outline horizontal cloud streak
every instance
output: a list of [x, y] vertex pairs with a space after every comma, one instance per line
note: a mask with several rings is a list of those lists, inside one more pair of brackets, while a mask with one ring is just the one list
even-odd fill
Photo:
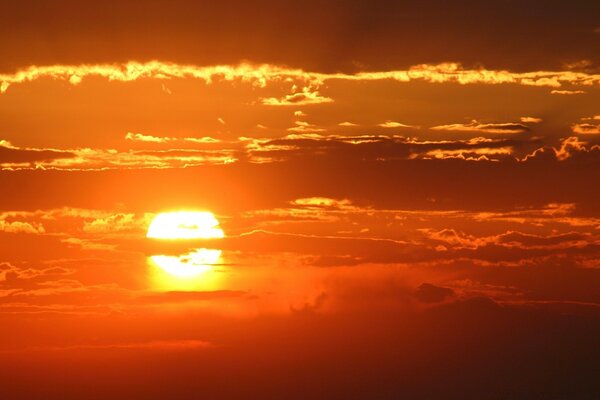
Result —
[[[600, 82], [600, 75], [569, 71], [548, 71], [512, 72], [504, 70], [464, 69], [457, 63], [446, 63], [434, 65], [424, 64], [414, 66], [406, 70], [399, 70], [376, 72], [360, 72], [355, 74], [333, 73], [318, 73], [266, 64], [258, 65], [249, 64], [205, 66], [185, 65], [155, 61], [145, 63], [131, 62], [120, 64], [32, 66], [12, 74], [0, 74], [0, 92], [6, 92], [11, 85], [33, 81], [43, 78], [59, 79], [76, 85], [88, 77], [101, 77], [111, 81], [131, 82], [141, 79], [197, 79], [210, 83], [216, 80], [238, 80], [250, 83], [259, 87], [264, 87], [271, 82], [293, 79], [317, 85], [330, 80], [371, 81], [382, 80], [394, 80], [402, 82], [421, 81], [433, 83], [484, 84], [516, 84], [520, 85], [558, 88], [565, 84], [584, 86], [597, 86]], [[306, 87], [303, 91], [287, 96], [282, 99], [273, 98], [265, 99], [265, 104], [275, 105], [311, 104], [331, 101]]]
[[520, 123], [481, 123], [475, 120], [474, 120], [467, 124], [461, 124], [463, 123], [437, 126], [430, 128], [434, 130], [454, 131], [473, 132], [497, 134], [516, 134], [525, 132], [530, 130], [527, 126]]

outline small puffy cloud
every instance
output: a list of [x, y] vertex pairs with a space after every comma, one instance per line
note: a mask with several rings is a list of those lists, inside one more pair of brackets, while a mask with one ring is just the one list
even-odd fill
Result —
[[436, 243], [441, 242], [447, 249], [447, 246], [464, 249], [475, 249], [480, 246], [486, 244], [485, 240], [476, 237], [450, 228], [446, 228], [438, 231], [431, 229], [421, 229], [422, 234], [430, 240]]
[[347, 127], [355, 127], [359, 125], [351, 122], [345, 121], [340, 123], [339, 122], [338, 126]]
[[305, 105], [320, 104], [333, 102], [333, 99], [321, 95], [319, 92], [308, 87], [306, 87], [300, 92], [293, 93], [280, 98], [273, 97], [269, 98], [262, 98], [262, 104], [270, 106], [284, 106]]
[[4, 219], [0, 219], [0, 232], [13, 233], [41, 234], [45, 232], [43, 224], [30, 222], [14, 221], [11, 222]]
[[574, 61], [572, 62], [564, 63], [564, 67], [569, 70], [584, 70], [592, 66], [593, 66], [593, 62], [587, 59], [583, 59], [581, 60]]
[[219, 117], [217, 120], [220, 124], [225, 125], [225, 122], [223, 118]]
[[571, 127], [573, 132], [577, 134], [600, 134], [600, 123], [595, 124], [589, 123], [582, 123], [580, 124], [575, 124]]
[[386, 122], [378, 124], [379, 127], [388, 128], [414, 128], [414, 126], [404, 124], [394, 121], [386, 121]]
[[539, 123], [543, 121], [542, 118], [534, 117], [521, 117], [520, 120], [523, 123], [531, 123], [535, 124]]
[[295, 124], [296, 126], [287, 129], [288, 131], [300, 133], [318, 132], [322, 132], [326, 130], [310, 123], [302, 121], [296, 121]]
[[147, 142], [162, 143], [166, 142], [170, 140], [170, 138], [163, 137], [159, 137], [148, 135], [141, 134], [137, 133], [128, 132], [125, 136], [126, 141], [127, 140], [134, 141]]
[[298, 110], [294, 112], [294, 116], [299, 117], [303, 117], [308, 115], [304, 112], [300, 110]]
[[520, 123], [481, 123], [477, 120], [473, 120], [467, 124], [454, 124], [435, 126], [430, 129], [435, 130], [454, 131], [473, 132], [483, 133], [502, 134], [515, 134], [527, 132], [530, 128]]

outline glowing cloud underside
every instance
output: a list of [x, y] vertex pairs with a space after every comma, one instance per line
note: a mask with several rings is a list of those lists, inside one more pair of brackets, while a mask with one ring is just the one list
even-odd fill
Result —
[[162, 239], [202, 239], [223, 238], [225, 233], [218, 227], [219, 222], [211, 212], [193, 212], [181, 211], [175, 212], [160, 213], [154, 218], [149, 227], [147, 233], [147, 238]]

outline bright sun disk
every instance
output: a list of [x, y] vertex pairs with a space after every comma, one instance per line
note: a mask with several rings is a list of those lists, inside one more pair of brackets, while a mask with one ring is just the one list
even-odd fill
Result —
[[224, 234], [223, 230], [219, 228], [219, 222], [211, 212], [203, 211], [178, 211], [176, 212], [167, 212], [158, 214], [152, 221], [147, 232], [147, 237], [157, 239], [202, 239], [223, 238]]
[[184, 278], [196, 277], [212, 270], [212, 266], [218, 262], [221, 255], [221, 250], [215, 249], [206, 249], [202, 248], [180, 256], [171, 256], [159, 255], [151, 256], [150, 260], [163, 271], [175, 277]]

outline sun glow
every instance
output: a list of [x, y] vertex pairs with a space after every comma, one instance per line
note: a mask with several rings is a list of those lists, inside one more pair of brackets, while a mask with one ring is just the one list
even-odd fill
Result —
[[176, 256], [166, 255], [156, 255], [148, 257], [148, 261], [151, 268], [150, 273], [151, 281], [155, 289], [163, 291], [186, 291], [209, 290], [217, 290], [220, 286], [224, 277], [223, 271], [217, 267], [221, 262], [221, 250], [200, 248], [192, 251], [188, 253]]
[[[197, 248], [184, 254], [176, 255], [155, 254], [147, 258], [152, 268], [154, 279], [161, 287], [172, 290], [180, 290], [195, 289], [199, 287], [211, 286], [219, 274], [213, 267], [220, 263], [222, 251], [218, 249], [202, 248]], [[146, 237], [153, 239], [182, 240], [194, 240], [224, 238], [224, 232], [219, 227], [219, 222], [211, 212], [203, 211], [178, 211], [158, 214], [151, 222]]]
[[212, 266], [218, 262], [221, 255], [221, 250], [215, 249], [206, 249], [202, 248], [186, 254], [178, 256], [155, 255], [150, 257], [150, 260], [161, 269], [171, 275], [183, 278], [199, 276], [212, 269]]
[[219, 228], [219, 222], [211, 212], [203, 211], [204, 212], [179, 211], [173, 212], [160, 213], [154, 218], [149, 227], [147, 233], [147, 238], [162, 239], [201, 239], [224, 238], [223, 230]]

